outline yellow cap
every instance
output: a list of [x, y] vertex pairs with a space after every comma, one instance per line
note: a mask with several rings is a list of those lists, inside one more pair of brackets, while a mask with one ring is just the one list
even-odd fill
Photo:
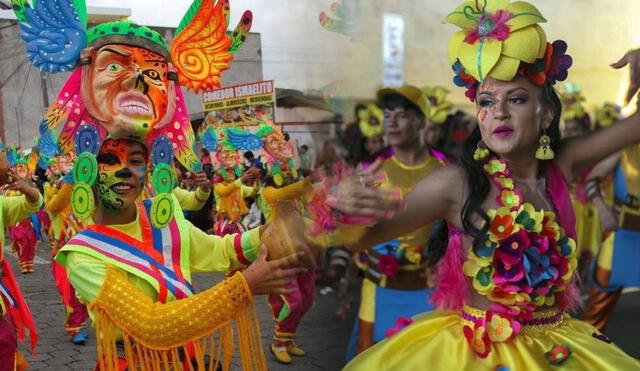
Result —
[[388, 87], [382, 88], [377, 91], [377, 98], [379, 102], [386, 96], [392, 94], [399, 94], [407, 99], [419, 108], [425, 117], [428, 117], [428, 110], [429, 104], [427, 98], [421, 90], [415, 86], [411, 85], [405, 85], [399, 88], [394, 88]]

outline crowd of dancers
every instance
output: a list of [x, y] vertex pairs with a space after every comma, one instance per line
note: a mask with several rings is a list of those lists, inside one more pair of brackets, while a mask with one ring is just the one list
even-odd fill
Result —
[[[296, 338], [302, 318], [314, 305], [317, 277], [323, 272], [343, 300], [336, 313], [342, 316], [353, 299], [349, 287], [360, 285], [357, 317], [346, 354], [346, 369], [446, 369], [543, 370], [561, 366], [570, 369], [638, 369], [640, 365], [602, 333], [625, 286], [640, 286], [640, 151], [640, 113], [623, 116], [618, 106], [605, 102], [591, 115], [579, 87], [566, 81], [572, 60], [562, 39], [550, 43], [540, 23], [547, 22], [533, 4], [491, 0], [465, 2], [443, 20], [461, 29], [451, 37], [448, 52], [456, 83], [476, 107], [472, 116], [454, 108], [443, 86], [384, 87], [355, 108], [353, 120], [341, 127], [338, 139], [315, 149], [294, 141], [262, 112], [254, 112], [254, 128], [207, 120], [194, 134], [181, 87], [198, 93], [219, 86], [221, 73], [242, 45], [253, 15], [246, 11], [236, 29], [228, 31], [229, 1], [195, 1], [186, 13], [170, 44], [156, 31], [126, 19], [87, 27], [86, 9], [78, 1], [13, 2], [31, 63], [50, 72], [72, 71], [39, 126], [40, 134], [30, 152], [11, 145], [0, 153], [0, 231], [7, 234], [23, 275], [33, 274], [36, 248], [51, 248], [52, 278], [59, 292], [66, 320], [64, 328], [73, 344], [87, 342], [86, 322], [91, 318], [97, 345], [97, 370], [228, 369], [237, 348], [242, 369], [266, 369], [266, 352], [285, 365], [307, 354]], [[37, 342], [36, 326], [9, 265], [1, 256], [0, 371], [27, 368], [16, 343], [30, 333], [32, 351]], [[253, 297], [266, 294], [274, 322], [271, 346], [264, 352]], [[628, 101], [640, 86], [640, 50], [631, 50], [612, 67], [632, 69]], [[223, 272], [225, 279], [209, 288], [193, 289], [192, 273]], [[59, 50], [42, 40], [52, 34], [64, 35], [66, 42]], [[579, 293], [589, 291], [583, 306]]]

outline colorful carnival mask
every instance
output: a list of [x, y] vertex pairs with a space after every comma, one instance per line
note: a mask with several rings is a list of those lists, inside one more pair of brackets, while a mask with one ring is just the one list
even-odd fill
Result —
[[150, 163], [153, 167], [151, 186], [156, 195], [151, 212], [152, 223], [161, 228], [172, 219], [172, 203], [168, 194], [176, 184], [172, 166], [174, 157], [190, 171], [197, 172], [203, 168], [194, 150], [195, 139], [191, 126], [184, 97], [180, 85], [197, 92], [209, 90], [220, 86], [221, 72], [228, 69], [234, 53], [241, 47], [251, 26], [252, 14], [247, 10], [233, 33], [227, 31], [230, 9], [228, 0], [194, 1], [178, 26], [172, 42], [169, 46], [160, 34], [149, 28], [128, 20], [105, 23], [86, 30], [87, 21], [86, 6], [83, 0], [36, 0], [32, 8], [26, 0], [13, 0], [14, 9], [23, 32], [21, 36], [27, 44], [27, 54], [32, 64], [47, 72], [73, 71], [54, 102], [49, 108], [40, 129], [41, 133], [63, 126], [58, 138], [60, 151], [64, 154], [74, 150], [78, 155], [73, 168], [74, 191], [72, 195], [72, 205], [77, 216], [91, 215], [92, 189], [98, 169], [95, 157], [99, 154], [102, 142], [107, 138], [130, 139], [143, 143], [149, 149]]
[[236, 149], [253, 151], [262, 149], [263, 151], [261, 158], [266, 164], [268, 170], [276, 185], [281, 186], [284, 182], [285, 178], [297, 178], [297, 172], [293, 162], [294, 152], [290, 143], [286, 141], [282, 132], [274, 123], [261, 114], [256, 113], [255, 119], [259, 124], [259, 130], [254, 134], [247, 130], [241, 129], [237, 127], [232, 127], [223, 129], [229, 143]]
[[204, 146], [212, 155], [214, 166], [219, 175], [226, 181], [231, 181], [242, 175], [244, 169], [241, 155], [240, 154], [240, 149], [227, 139], [225, 130], [219, 125], [211, 125], [207, 124], [200, 129], [199, 137], [202, 141]]
[[91, 116], [98, 118], [109, 134], [114, 137], [129, 137], [142, 138], [159, 124], [166, 125], [167, 121], [173, 114], [173, 106], [168, 106], [169, 101], [175, 100], [174, 84], [169, 79], [169, 65], [166, 58], [147, 49], [118, 44], [108, 44], [97, 49], [89, 48], [82, 54], [94, 61], [86, 70], [86, 84], [83, 84], [82, 97]]
[[523, 1], [511, 3], [507, 0], [476, 0], [463, 3], [444, 19], [444, 23], [453, 24], [463, 29], [452, 36], [448, 49], [448, 55], [455, 73], [454, 84], [467, 89], [466, 95], [471, 101], [475, 101], [477, 85], [488, 77], [510, 82], [517, 74], [528, 76], [535, 85], [542, 85], [547, 81], [552, 84], [566, 79], [568, 69], [572, 63], [571, 57], [565, 54], [567, 47], [566, 42], [559, 40], [548, 44], [544, 30], [537, 24], [547, 22], [533, 5]]
[[18, 147], [13, 146], [8, 149], [6, 155], [8, 163], [14, 170], [17, 176], [23, 179], [28, 180], [35, 172], [39, 159], [39, 154], [37, 150], [32, 150], [29, 154], [25, 154], [22, 149]]
[[70, 153], [61, 155], [57, 157], [57, 163], [61, 173], [63, 174], [67, 174], [72, 170], [74, 161], [75, 161], [75, 154], [72, 150]]

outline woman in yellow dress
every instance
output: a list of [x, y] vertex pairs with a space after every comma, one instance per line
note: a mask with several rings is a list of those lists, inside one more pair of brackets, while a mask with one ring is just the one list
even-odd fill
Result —
[[[440, 218], [448, 222], [448, 243], [431, 245], [433, 259], [441, 258], [437, 271], [437, 288], [431, 299], [438, 310], [415, 318], [407, 327], [361, 354], [346, 366], [346, 370], [415, 370], [419, 369], [492, 370], [548, 370], [558, 365], [571, 370], [600, 369], [638, 369], [640, 364], [613, 344], [593, 327], [567, 315], [580, 301], [575, 279], [576, 269], [575, 219], [568, 190], [568, 183], [574, 175], [612, 153], [640, 140], [640, 115], [636, 113], [613, 126], [590, 135], [560, 142], [559, 124], [561, 105], [553, 84], [566, 78], [572, 59], [565, 54], [567, 45], [562, 41], [548, 43], [544, 31], [537, 23], [546, 21], [534, 6], [523, 1], [511, 3], [507, 0], [466, 1], [443, 20], [463, 29], [453, 36], [449, 45], [449, 56], [456, 75], [454, 82], [468, 89], [466, 95], [476, 103], [478, 126], [468, 140], [461, 164], [444, 166], [422, 180], [407, 197], [405, 210], [371, 228], [355, 248], [373, 245], [394, 238]], [[629, 63], [635, 69], [640, 51], [632, 51], [614, 66], [620, 68]]]

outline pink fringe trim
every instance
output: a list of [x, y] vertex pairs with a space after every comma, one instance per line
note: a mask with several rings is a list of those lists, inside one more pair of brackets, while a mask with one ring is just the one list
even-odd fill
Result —
[[436, 275], [437, 283], [436, 288], [430, 300], [437, 310], [457, 310], [461, 309], [466, 302], [468, 293], [467, 281], [464, 275], [462, 268], [465, 258], [462, 247], [462, 237], [465, 232], [456, 230], [449, 224], [449, 242], [445, 255], [438, 264], [436, 270]]

